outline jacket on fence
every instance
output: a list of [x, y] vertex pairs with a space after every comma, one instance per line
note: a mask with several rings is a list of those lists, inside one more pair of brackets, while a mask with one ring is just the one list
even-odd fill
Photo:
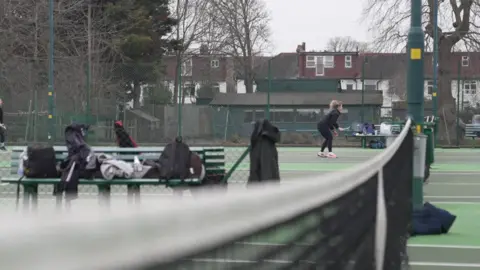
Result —
[[250, 173], [248, 181], [250, 183], [274, 180], [280, 180], [280, 177], [278, 161], [278, 153], [276, 147], [276, 143], [280, 141], [280, 137], [281, 135], [279, 129], [267, 120], [260, 120], [255, 123], [254, 129], [251, 135], [251, 139], [250, 144], [251, 144], [250, 159]]
[[92, 150], [85, 141], [85, 135], [88, 129], [88, 125], [78, 124], [70, 124], [65, 130], [65, 139], [68, 155], [60, 165], [61, 176], [61, 180], [54, 190], [54, 195], [61, 195], [64, 193], [71, 199], [77, 198], [78, 194], [78, 183], [82, 175], [85, 175], [85, 171], [96, 169], [96, 159]]

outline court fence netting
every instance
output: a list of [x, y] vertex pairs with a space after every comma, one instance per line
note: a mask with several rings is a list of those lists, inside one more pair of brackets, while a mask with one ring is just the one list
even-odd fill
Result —
[[327, 270], [360, 269], [396, 270], [409, 268], [406, 249], [412, 206], [413, 136], [409, 120], [396, 140], [387, 149], [371, 159], [349, 170], [322, 176], [299, 179], [294, 183], [230, 190], [225, 194], [213, 193], [201, 198], [143, 205], [139, 208], [105, 212], [88, 207], [61, 214], [3, 217], [0, 223], [0, 269], [45, 270], [124, 269], [135, 270], [202, 269], [206, 270], [223, 269], [323, 269]]

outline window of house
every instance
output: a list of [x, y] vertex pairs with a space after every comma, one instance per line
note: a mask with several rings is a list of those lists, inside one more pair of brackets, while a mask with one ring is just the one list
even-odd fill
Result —
[[183, 85], [183, 92], [186, 98], [187, 97], [195, 97], [196, 95], [196, 89], [194, 84], [188, 82]]
[[265, 118], [265, 114], [264, 110], [255, 110], [254, 117], [255, 115], [254, 121], [260, 120]]
[[327, 68], [334, 68], [334, 56], [325, 56], [323, 57], [324, 63], [324, 67]]
[[316, 60], [315, 56], [307, 56], [306, 61], [306, 68], [315, 68], [316, 66]]
[[351, 55], [347, 55], [346, 57], [345, 55], [345, 68], [352, 68], [352, 57]]
[[469, 56], [462, 56], [462, 66], [464, 67], [468, 67], [469, 65]]
[[470, 95], [476, 94], [477, 86], [477, 82], [475, 81], [464, 81], [464, 93], [467, 94], [472, 94]]
[[377, 85], [375, 81], [373, 81], [365, 80], [365, 91], [373, 91], [377, 90]]
[[211, 67], [214, 68], [218, 68], [219, 66], [219, 60], [211, 60]]
[[192, 67], [193, 65], [191, 57], [190, 59], [186, 59], [182, 64], [182, 72], [183, 76], [192, 76]]
[[317, 122], [318, 116], [320, 114], [320, 110], [318, 109], [297, 109], [295, 115], [295, 120], [296, 122], [313, 123]]
[[294, 122], [294, 115], [295, 117], [294, 110], [292, 109], [272, 109], [271, 112], [272, 122]]
[[323, 76], [324, 74], [324, 61], [323, 56], [317, 56], [316, 59], [316, 76]]
[[254, 122], [254, 112], [251, 110], [247, 110], [245, 111], [244, 112], [244, 123], [250, 123]]
[[353, 90], [353, 84], [346, 84], [346, 90]]
[[433, 92], [433, 81], [429, 80], [427, 82], [427, 92], [430, 96]]

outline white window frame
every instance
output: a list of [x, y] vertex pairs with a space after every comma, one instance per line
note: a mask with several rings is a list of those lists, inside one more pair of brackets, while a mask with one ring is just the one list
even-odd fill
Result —
[[[195, 97], [197, 93], [197, 89], [195, 83], [189, 82], [185, 82], [182, 89], [183, 94], [185, 94], [185, 97]], [[194, 92], [193, 94], [191, 91], [192, 87]], [[184, 91], [187, 89], [188, 89], [188, 91]]]
[[[463, 90], [465, 94], [474, 95], [477, 93], [477, 81], [475, 80], [467, 80], [463, 82]], [[473, 86], [475, 87], [472, 87]]]
[[427, 94], [430, 95], [433, 93], [433, 81], [431, 80], [427, 80], [426, 85]]
[[367, 90], [370, 91], [380, 90], [378, 89], [377, 88], [377, 82], [373, 80], [365, 80], [365, 83], [364, 84], [366, 89], [366, 86], [374, 86], [375, 88], [375, 90]]
[[462, 56], [462, 66], [464, 67], [468, 67], [469, 65], [469, 56]]
[[345, 58], [345, 68], [352, 68], [352, 56], [350, 55], [346, 55]]
[[183, 76], [192, 76], [193, 70], [193, 63], [192, 58], [188, 58], [190, 59], [186, 59], [182, 64], [182, 72]]
[[213, 59], [210, 64], [211, 66], [211, 68], [219, 68], [220, 65], [219, 60], [215, 59]]
[[316, 68], [316, 57], [312, 55], [307, 55], [306, 58], [306, 68]]
[[324, 60], [323, 56], [316, 56], [316, 67], [315, 65], [316, 72], [316, 76], [323, 76], [325, 75], [325, 71]]
[[330, 55], [328, 56], [323, 56], [324, 66], [324, 68], [334, 68], [335, 64], [334, 63], [334, 56]]

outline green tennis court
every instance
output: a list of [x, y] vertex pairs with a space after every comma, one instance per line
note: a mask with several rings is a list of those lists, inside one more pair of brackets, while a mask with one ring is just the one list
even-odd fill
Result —
[[[424, 270], [443, 269], [456, 270], [476, 268], [480, 269], [480, 161], [480, 150], [470, 149], [438, 149], [436, 153], [436, 162], [433, 168], [429, 184], [425, 188], [425, 200], [433, 203], [438, 206], [448, 210], [457, 215], [457, 219], [449, 234], [438, 236], [424, 236], [412, 238], [409, 242], [409, 252], [411, 265], [413, 270]], [[318, 176], [328, 172], [341, 170], [349, 168], [368, 159], [377, 154], [378, 150], [361, 149], [351, 148], [335, 149], [339, 159], [320, 159], [316, 157], [316, 148], [280, 148], [280, 154], [281, 168], [283, 180], [288, 182], [309, 176]], [[244, 161], [247, 169], [249, 161]]]
[[[425, 199], [454, 213], [458, 218], [449, 234], [440, 236], [418, 237], [409, 240], [409, 254], [413, 270], [424, 270], [443, 269], [456, 270], [480, 268], [480, 166], [478, 161], [480, 157], [480, 150], [468, 149], [459, 149], [449, 150], [437, 149], [436, 154], [436, 162], [433, 168], [430, 182], [425, 188]], [[377, 150], [350, 148], [334, 149], [339, 159], [321, 159], [316, 156], [317, 148], [279, 148], [280, 167], [283, 182], [289, 183], [308, 178], [314, 181], [321, 181], [321, 176], [329, 172], [343, 170], [350, 168], [369, 159], [382, 150]], [[248, 175], [248, 157], [233, 175], [234, 184], [243, 185]], [[233, 161], [242, 153], [241, 149], [227, 148], [226, 153], [227, 162], [231, 166]], [[263, 245], [276, 244], [270, 243], [264, 239], [256, 239]], [[10, 198], [3, 207], [14, 207]], [[159, 196], [156, 192], [144, 195], [152, 195]], [[45, 193], [51, 201], [50, 192]], [[0, 191], [1, 197], [7, 194]], [[247, 247], [250, 243], [244, 243]]]

